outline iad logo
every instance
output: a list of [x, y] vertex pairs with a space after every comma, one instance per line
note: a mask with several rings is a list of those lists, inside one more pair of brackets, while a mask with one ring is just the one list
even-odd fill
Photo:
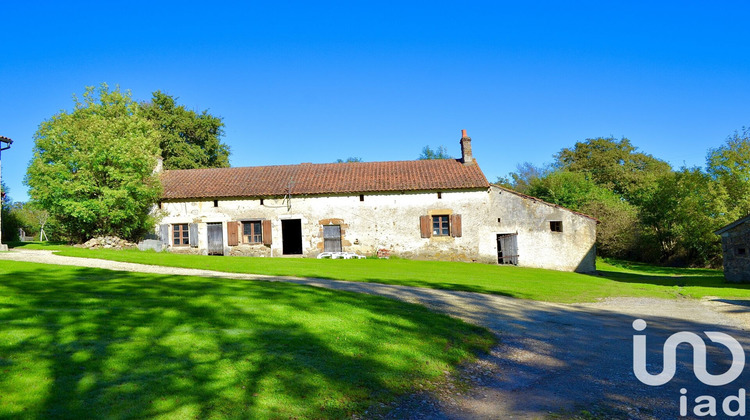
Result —
[[[642, 383], [652, 386], [664, 385], [672, 379], [676, 371], [676, 350], [678, 345], [684, 343], [690, 344], [693, 349], [693, 368], [696, 378], [706, 385], [719, 386], [728, 384], [738, 378], [744, 369], [745, 361], [745, 355], [741, 344], [732, 337], [724, 333], [718, 332], [704, 332], [711, 341], [726, 346], [732, 354], [732, 365], [728, 371], [719, 375], [714, 375], [707, 372], [706, 367], [707, 358], [705, 341], [695, 333], [682, 331], [671, 335], [666, 341], [663, 347], [663, 371], [656, 375], [649, 374], [646, 369], [646, 335], [633, 335], [633, 370], [636, 376]], [[637, 319], [632, 324], [635, 331], [642, 331], [646, 329], [647, 323], [641, 319]]]
[[[663, 367], [660, 374], [650, 374], [646, 368], [646, 334], [633, 334], [633, 371], [638, 380], [647, 385], [658, 386], [666, 384], [674, 377], [676, 370], [676, 351], [678, 346], [683, 343], [691, 345], [693, 352], [693, 371], [697, 379], [704, 384], [711, 386], [721, 386], [726, 385], [737, 379], [743, 371], [745, 364], [745, 354], [741, 345], [737, 340], [725, 333], [708, 331], [704, 332], [711, 342], [720, 344], [728, 348], [732, 356], [732, 365], [726, 372], [716, 375], [707, 372], [707, 355], [705, 341], [698, 335], [691, 332], [682, 331], [669, 336], [663, 346]], [[737, 396], [729, 395], [723, 401], [721, 407], [726, 415], [731, 416], [745, 415], [746, 393], [744, 388], [740, 388]], [[713, 396], [703, 395], [695, 398], [694, 415], [701, 416], [717, 416], [717, 401]], [[686, 416], [688, 411], [687, 390], [683, 387], [680, 391], [679, 403], [681, 416]], [[648, 325], [643, 319], [636, 319], [632, 325], [635, 331], [644, 331]]]

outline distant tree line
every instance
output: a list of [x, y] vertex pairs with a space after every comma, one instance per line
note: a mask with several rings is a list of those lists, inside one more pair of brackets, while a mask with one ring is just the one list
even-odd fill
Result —
[[637, 150], [627, 138], [594, 138], [583, 141], [554, 155], [554, 162], [544, 167], [537, 167], [529, 163], [519, 164], [516, 171], [497, 179], [498, 183], [520, 192], [594, 216], [601, 221], [597, 231], [597, 245], [599, 255], [647, 262], [691, 266], [720, 266], [722, 257], [719, 237], [713, 233], [717, 229], [750, 213], [750, 129], [744, 128], [729, 137], [722, 146], [708, 151], [705, 168], [695, 167], [672, 168], [667, 162]]

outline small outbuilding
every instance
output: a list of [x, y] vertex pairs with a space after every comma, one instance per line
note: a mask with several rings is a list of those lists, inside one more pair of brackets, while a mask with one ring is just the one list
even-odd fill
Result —
[[723, 263], [725, 279], [729, 282], [746, 283], [750, 283], [750, 214], [714, 232], [722, 237]]

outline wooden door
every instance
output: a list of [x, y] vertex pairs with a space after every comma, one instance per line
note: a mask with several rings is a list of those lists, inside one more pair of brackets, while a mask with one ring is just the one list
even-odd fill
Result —
[[340, 225], [323, 225], [324, 241], [324, 252], [342, 252], [341, 235], [341, 230]]
[[209, 255], [224, 255], [223, 236], [222, 223], [207, 223], [207, 236], [208, 242], [207, 249]]
[[498, 263], [501, 264], [507, 264], [518, 265], [517, 233], [511, 234], [497, 234], [497, 241]]

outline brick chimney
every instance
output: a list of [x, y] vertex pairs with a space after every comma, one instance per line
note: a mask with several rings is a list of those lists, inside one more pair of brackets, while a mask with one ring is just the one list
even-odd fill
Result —
[[462, 155], [461, 162], [466, 165], [474, 164], [475, 162], [472, 154], [471, 143], [471, 138], [467, 134], [466, 130], [464, 128], [462, 131], [462, 136], [460, 140], [461, 150]]

